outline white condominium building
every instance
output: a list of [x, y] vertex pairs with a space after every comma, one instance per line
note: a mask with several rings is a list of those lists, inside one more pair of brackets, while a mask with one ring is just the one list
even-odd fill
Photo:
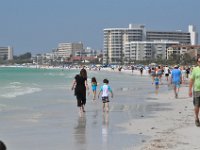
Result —
[[198, 43], [198, 32], [197, 34], [196, 29], [193, 25], [189, 25], [188, 30], [190, 34], [191, 38], [191, 45], [197, 45]]
[[120, 62], [123, 58], [124, 53], [123, 49], [124, 45], [125, 42], [138, 41], [143, 41], [145, 38], [144, 32], [145, 33], [144, 29], [145, 29], [143, 25], [129, 25], [129, 28], [114, 28], [104, 29], [104, 44], [103, 59], [103, 63], [106, 64], [112, 63], [116, 63]]
[[70, 58], [71, 56], [75, 56], [76, 53], [84, 51], [83, 50], [83, 43], [79, 42], [81, 43], [60, 43], [58, 44], [58, 48], [56, 52], [56, 55], [59, 57], [66, 58]]
[[[149, 54], [150, 52], [146, 50], [146, 53], [142, 54], [142, 51], [137, 53], [139, 54], [140, 52], [140, 55], [136, 55], [131, 58], [137, 60], [152, 59], [158, 56], [157, 53], [159, 53], [159, 48], [157, 48], [158, 52], [154, 52], [153, 47], [150, 48], [151, 42], [153, 42], [155, 47], [155, 43], [154, 41], [168, 41], [186, 45], [195, 44], [197, 44], [197, 32], [196, 32], [194, 27], [190, 25], [189, 27], [189, 31], [188, 32], [176, 31], [171, 32], [161, 31], [147, 31], [144, 25], [136, 25], [130, 24], [128, 28], [108, 28], [104, 29], [104, 42], [103, 59], [103, 63], [106, 64], [114, 64], [123, 63], [124, 59], [128, 59], [124, 57], [127, 53], [124, 48], [128, 46], [126, 45], [125, 47], [125, 43], [130, 42], [137, 42], [141, 44], [146, 48], [151, 49], [151, 55]], [[166, 50], [161, 50], [163, 51], [162, 58], [166, 58]], [[144, 43], [140, 43], [142, 40]], [[145, 42], [146, 46], [144, 46]], [[157, 43], [160, 44], [160, 42]], [[137, 50], [140, 51], [140, 49]]]
[[126, 63], [130, 63], [135, 61], [133, 60], [143, 60], [158, 59], [158, 58], [162, 59], [166, 59], [167, 57], [167, 52], [166, 50], [169, 45], [175, 45], [180, 43], [176, 41], [168, 41], [162, 40], [160, 41], [136, 41], [128, 42], [124, 44], [124, 58], [123, 62]]
[[178, 31], [172, 32], [156, 31], [147, 31], [146, 34], [146, 40], [148, 41], [163, 40], [177, 41], [181, 44], [188, 45], [186, 44], [191, 44], [191, 36], [189, 32], [184, 32]]
[[0, 47], [0, 59], [3, 60], [12, 60], [13, 58], [13, 48], [9, 46], [7, 47]]

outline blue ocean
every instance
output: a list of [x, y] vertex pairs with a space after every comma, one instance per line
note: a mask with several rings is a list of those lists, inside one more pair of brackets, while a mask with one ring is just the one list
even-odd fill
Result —
[[13, 67], [0, 67], [0, 116], [1, 120], [0, 133], [0, 139], [7, 144], [8, 149], [23, 150], [63, 150], [67, 149], [78, 150], [88, 150], [92, 149], [101, 150], [109, 150], [111, 149], [120, 150], [132, 148], [140, 143], [146, 138], [142, 135], [138, 135], [128, 134], [124, 132], [125, 129], [119, 127], [118, 125], [124, 122], [128, 122], [133, 119], [138, 119], [144, 116], [149, 118], [151, 113], [162, 110], [162, 105], [156, 109], [157, 103], [155, 104], [147, 101], [152, 99], [151, 95], [154, 94], [154, 88], [151, 83], [151, 80], [149, 76], [142, 76], [129, 74], [121, 72], [96, 71], [88, 70], [88, 80], [89, 84], [92, 77], [96, 77], [99, 89], [102, 84], [103, 79], [107, 78], [114, 93], [114, 98], [110, 100], [110, 112], [106, 114], [102, 112], [102, 104], [100, 98], [93, 102], [91, 90], [87, 98], [86, 108], [86, 113], [80, 116], [79, 111], [76, 105], [76, 98], [73, 91], [71, 89], [72, 81], [75, 75], [79, 73], [79, 69], [52, 69]]

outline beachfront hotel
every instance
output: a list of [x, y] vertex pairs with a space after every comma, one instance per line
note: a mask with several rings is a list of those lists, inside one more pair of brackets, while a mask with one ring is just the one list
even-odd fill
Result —
[[170, 46], [175, 44], [188, 45], [197, 45], [198, 43], [198, 35], [194, 26], [193, 25], [189, 25], [188, 30], [188, 32], [184, 32], [179, 30], [177, 31], [151, 31], [146, 29], [144, 25], [137, 25], [129, 24], [129, 28], [108, 28], [104, 29], [104, 43], [103, 48], [104, 46], [103, 57], [103, 63], [106, 64], [118, 64], [127, 61], [154, 59], [160, 57], [163, 59], [167, 59], [167, 53], [166, 49]]
[[78, 53], [82, 52], [84, 50], [83, 45], [83, 43], [81, 42], [77, 43], [60, 43], [59, 42], [58, 47], [56, 51], [57, 52], [55, 52], [58, 57], [67, 58], [71, 58], [69, 57], [74, 56]]
[[13, 58], [13, 48], [9, 46], [5, 47], [0, 47], [0, 59], [3, 60], [12, 60]]
[[131, 63], [135, 61], [133, 60], [149, 60], [153, 58], [155, 58], [166, 59], [167, 57], [166, 52], [165, 52], [168, 47], [172, 45], [177, 45], [180, 43], [177, 41], [159, 40], [157, 41], [138, 41], [126, 42], [124, 45], [124, 57], [123, 59], [124, 63]]

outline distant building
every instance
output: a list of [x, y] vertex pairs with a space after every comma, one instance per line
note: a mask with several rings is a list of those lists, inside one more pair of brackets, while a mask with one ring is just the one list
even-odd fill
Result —
[[97, 56], [97, 51], [89, 47], [87, 47], [84, 51], [83, 55], [88, 57]]
[[[103, 63], [106, 64], [115, 64], [122, 63], [125, 58], [125, 47], [125, 43], [132, 42], [146, 42], [147, 45], [151, 44], [147, 42], [154, 42], [154, 46], [155, 45], [155, 41], [170, 41], [185, 45], [188, 45], [197, 43], [197, 33], [195, 30], [194, 26], [190, 25], [189, 27], [189, 31], [188, 32], [176, 31], [147, 31], [144, 25], [136, 25], [130, 24], [128, 28], [108, 28], [104, 29], [104, 42], [103, 59]], [[145, 51], [147, 52], [149, 56], [143, 56], [139, 57], [139, 55], [136, 55], [135, 60], [140, 59], [138, 60], [142, 60], [145, 58], [143, 57], [149, 58], [150, 56], [149, 52]], [[151, 54], [152, 58], [156, 56]], [[150, 50], [153, 52], [153, 49]], [[141, 51], [140, 54], [142, 53]], [[164, 59], [164, 54], [163, 57]]]
[[186, 44], [191, 44], [191, 34], [189, 32], [175, 31], [168, 32], [164, 31], [147, 31], [146, 34], [146, 41], [164, 40], [174, 41], [178, 41], [181, 44], [188, 45]]
[[144, 25], [134, 25], [130, 24], [129, 27], [130, 28], [110, 28], [104, 29], [104, 43], [103, 58], [103, 62], [104, 64], [117, 63], [121, 62], [123, 58], [123, 56], [124, 50], [123, 52], [124, 43], [134, 41], [144, 41], [145, 39], [145, 35], [146, 31], [145, 30]]
[[67, 58], [71, 58], [69, 57], [74, 56], [78, 53], [82, 52], [83, 50], [83, 43], [79, 42], [81, 43], [59, 43], [58, 46], [57, 51], [55, 52], [58, 57]]
[[7, 47], [0, 47], [0, 59], [3, 60], [12, 60], [13, 58], [13, 48], [9, 46]]
[[170, 55], [174, 54], [183, 55], [186, 53], [190, 55], [191, 58], [197, 58], [197, 56], [200, 56], [200, 45], [173, 45], [167, 48], [167, 60], [170, 56]]
[[77, 62], [75, 61], [82, 62], [93, 62], [97, 60], [98, 56], [97, 55], [97, 51], [92, 49], [89, 47], [88, 47], [81, 52], [77, 52], [71, 59], [72, 62]]
[[191, 45], [197, 45], [198, 43], [198, 32], [197, 34], [196, 29], [193, 25], [189, 25], [188, 30], [190, 34], [191, 38]]
[[179, 42], [173, 41], [168, 41], [162, 40], [160, 41], [134, 41], [125, 43], [124, 50], [124, 57], [125, 63], [132, 62], [135, 60], [148, 60], [160, 58], [162, 59], [166, 59], [167, 57], [167, 48], [171, 45], [179, 44]]

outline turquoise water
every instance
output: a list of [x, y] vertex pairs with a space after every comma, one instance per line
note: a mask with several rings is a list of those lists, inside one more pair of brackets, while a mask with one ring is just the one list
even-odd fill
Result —
[[17, 68], [19, 67], [14, 68], [10, 67], [6, 68], [2, 67], [1, 69], [0, 67], [0, 81], [1, 85], [0, 90], [0, 98], [10, 99], [15, 98], [19, 96], [30, 94], [43, 91], [49, 89], [54, 88], [63, 89], [68, 87], [74, 75], [74, 71], [72, 70], [67, 70], [63, 71], [60, 69], [46, 69], [26, 68]]
[[76, 99], [71, 88], [72, 80], [79, 70], [46, 69], [1, 67], [0, 71], [0, 119], [1, 117], [0, 136], [1, 140], [5, 141], [9, 149], [22, 150], [56, 150], [54, 149], [63, 150], [67, 149], [78, 150], [86, 150], [90, 149], [103, 150], [108, 150], [113, 149], [118, 150], [127, 149], [136, 145], [146, 138], [142, 135], [126, 134], [122, 131], [126, 129], [119, 128], [118, 124], [128, 122], [132, 119], [136, 119], [142, 116], [148, 117], [155, 109], [164, 110], [164, 106], [152, 103], [148, 103], [149, 95], [150, 94], [154, 93], [154, 87], [152, 88], [150, 77], [144, 76], [143, 77], [129, 74], [107, 72], [101, 71], [88, 71], [88, 83], [93, 76], [96, 76], [98, 84], [98, 90], [104, 78], [108, 78], [111, 86], [114, 92], [114, 98], [110, 100], [110, 110], [109, 114], [104, 114], [102, 111], [102, 104], [100, 100], [93, 102], [92, 99], [92, 95], [87, 96], [86, 111], [85, 115], [80, 117], [76, 105]]

